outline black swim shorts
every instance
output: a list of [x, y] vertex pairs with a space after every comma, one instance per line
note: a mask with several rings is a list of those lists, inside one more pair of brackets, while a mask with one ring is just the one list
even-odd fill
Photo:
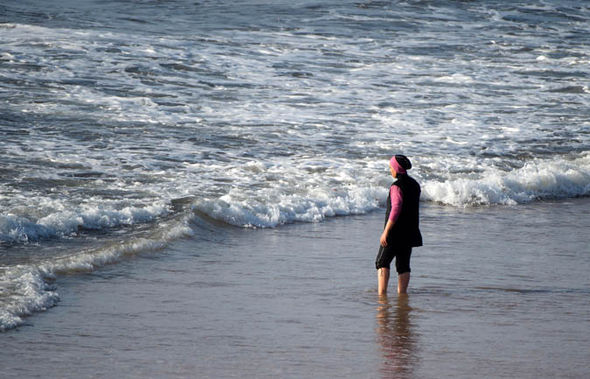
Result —
[[399, 246], [391, 245], [385, 246], [387, 247], [380, 246], [379, 251], [376, 258], [376, 269], [385, 268], [390, 269], [390, 265], [394, 257], [396, 258], [395, 264], [397, 273], [400, 274], [408, 272], [411, 272], [410, 265], [410, 260], [412, 249], [412, 247]]

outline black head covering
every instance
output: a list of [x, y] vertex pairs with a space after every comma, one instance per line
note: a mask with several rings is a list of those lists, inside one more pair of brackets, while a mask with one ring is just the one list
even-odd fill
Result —
[[394, 156], [399, 165], [406, 170], [408, 170], [412, 168], [412, 165], [410, 161], [405, 155], [398, 154]]

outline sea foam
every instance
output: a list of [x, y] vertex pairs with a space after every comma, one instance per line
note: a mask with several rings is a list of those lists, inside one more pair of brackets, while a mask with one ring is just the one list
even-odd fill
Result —
[[80, 229], [95, 230], [125, 226], [148, 222], [168, 213], [168, 205], [164, 202], [158, 202], [143, 207], [135, 206], [129, 206], [119, 209], [106, 205], [84, 205], [75, 210], [63, 210], [52, 213], [33, 221], [25, 217], [12, 214], [0, 215], [0, 242], [17, 243], [36, 241], [56, 237], [62, 237], [74, 234]]
[[379, 207], [379, 199], [387, 194], [384, 189], [369, 186], [363, 187], [348, 186], [338, 191], [327, 188], [309, 190], [304, 193], [290, 194], [282, 194], [271, 191], [255, 198], [244, 198], [239, 191], [233, 190], [217, 199], [199, 200], [193, 205], [194, 209], [205, 213], [214, 218], [236, 226], [268, 228], [295, 222], [318, 222], [330, 217], [366, 213]]
[[520, 168], [509, 171], [504, 171], [494, 168], [487, 168], [478, 178], [452, 177], [445, 181], [427, 181], [423, 186], [423, 200], [437, 202], [443, 204], [462, 207], [469, 206], [502, 204], [507, 205], [523, 204], [538, 200], [567, 198], [590, 195], [590, 154], [579, 158], [571, 160], [563, 159], [545, 160], [537, 159], [527, 162]]
[[59, 297], [54, 287], [48, 284], [44, 279], [40, 271], [32, 267], [18, 266], [0, 268], [0, 331], [13, 328], [23, 323], [23, 317], [27, 316], [36, 311], [42, 311], [57, 304]]
[[133, 238], [123, 241], [113, 241], [98, 248], [85, 250], [35, 263], [0, 267], [0, 332], [24, 324], [24, 318], [35, 312], [43, 311], [56, 305], [60, 298], [55, 286], [49, 283], [60, 273], [91, 271], [99, 267], [116, 262], [126, 257], [146, 252], [162, 250], [172, 241], [193, 234], [192, 230], [188, 225], [188, 218], [178, 223], [163, 223], [156, 232], [152, 232], [149, 238], [145, 237]]
[[[325, 171], [326, 177], [330, 177], [332, 185], [322, 185], [319, 172], [305, 174], [300, 170], [282, 168], [285, 172], [290, 170], [289, 175], [297, 177], [298, 188], [292, 189], [287, 183], [250, 190], [242, 187], [233, 187], [225, 194], [216, 198], [201, 198], [194, 201], [193, 209], [232, 225], [247, 227], [273, 227], [294, 222], [318, 222], [328, 217], [367, 213], [384, 206], [389, 182], [376, 163], [363, 170], [356, 170], [349, 167]], [[566, 198], [590, 195], [590, 154], [576, 159], [559, 158], [550, 160], [535, 159], [525, 163], [519, 168], [507, 170], [496, 167], [493, 162], [485, 164], [475, 159], [471, 162], [461, 162], [462, 167], [473, 168], [457, 174], [451, 171], [453, 164], [446, 159], [446, 165], [420, 166], [420, 159], [410, 174], [415, 176], [422, 186], [422, 201], [460, 207], [488, 205], [509, 205], [524, 204], [537, 200]], [[446, 179], [426, 179], [426, 172], [431, 172], [439, 170]], [[257, 175], [263, 175], [266, 168], [261, 168]], [[337, 178], [335, 172], [339, 172], [342, 176]], [[382, 166], [388, 167], [385, 161]]]

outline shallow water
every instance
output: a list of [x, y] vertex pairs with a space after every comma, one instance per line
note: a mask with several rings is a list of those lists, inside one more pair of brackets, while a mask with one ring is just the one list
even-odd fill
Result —
[[585, 199], [502, 208], [456, 209], [431, 205], [423, 207], [423, 229], [426, 246], [414, 250], [409, 296], [390, 295], [382, 300], [376, 294], [376, 277], [373, 262], [383, 217], [381, 213], [332, 219], [321, 224], [298, 224], [270, 230], [219, 229], [204, 220], [195, 229], [215, 231], [205, 239], [191, 238], [177, 241], [160, 252], [144, 254], [87, 274], [62, 276], [57, 280], [62, 300], [57, 308], [27, 319], [28, 324], [3, 334], [3, 351], [0, 361], [8, 377], [44, 375], [66, 377], [250, 377], [466, 378], [470, 377], [525, 378], [586, 377], [590, 335], [590, 281], [586, 273], [590, 258], [590, 247], [585, 232], [590, 225], [590, 203]]

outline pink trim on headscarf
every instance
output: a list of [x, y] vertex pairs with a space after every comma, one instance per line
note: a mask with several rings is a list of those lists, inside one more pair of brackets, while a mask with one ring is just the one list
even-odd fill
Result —
[[406, 174], [406, 170], [398, 163], [394, 155], [390, 160], [390, 166], [397, 172], [395, 173]]

